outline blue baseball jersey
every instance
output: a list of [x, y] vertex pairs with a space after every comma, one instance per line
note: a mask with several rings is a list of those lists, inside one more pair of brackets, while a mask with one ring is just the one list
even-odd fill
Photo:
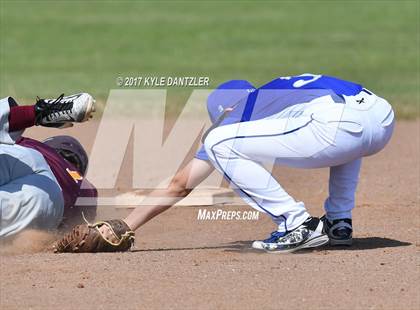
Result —
[[[234, 109], [220, 122], [219, 126], [262, 119], [278, 113], [286, 108], [296, 104], [305, 103], [320, 97], [329, 95], [337, 103], [344, 103], [344, 96], [352, 96], [358, 94], [363, 89], [362, 85], [332, 77], [323, 75], [305, 74], [287, 77], [279, 77], [260, 87], [256, 88], [247, 81], [241, 80], [234, 80], [223, 83], [209, 95], [207, 102], [207, 106], [210, 118], [213, 123], [221, 116], [226, 108]], [[208, 158], [203, 145], [194, 157], [204, 160], [208, 160]]]

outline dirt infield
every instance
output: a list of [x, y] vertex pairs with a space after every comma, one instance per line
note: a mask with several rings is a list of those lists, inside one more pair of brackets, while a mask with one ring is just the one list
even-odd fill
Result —
[[[337, 249], [328, 247], [315, 251], [284, 255], [256, 253], [249, 248], [252, 240], [265, 237], [274, 227], [268, 218], [261, 214], [258, 221], [197, 221], [198, 208], [176, 207], [161, 215], [138, 231], [135, 251], [130, 253], [108, 254], [85, 254], [81, 255], [42, 253], [1, 256], [0, 309], [221, 309], [417, 309], [420, 305], [419, 286], [419, 211], [418, 206], [419, 174], [419, 121], [398, 122], [392, 142], [384, 151], [364, 161], [354, 214], [355, 243], [352, 248]], [[276, 173], [284, 187], [298, 199], [305, 201], [312, 214], [322, 215], [322, 203], [327, 193], [328, 170], [299, 170], [279, 168]], [[95, 122], [85, 127], [77, 127], [68, 131], [88, 143], [93, 139]], [[41, 138], [52, 133], [47, 130], [32, 130], [27, 134]], [[205, 209], [251, 210], [247, 207], [216, 207]]]

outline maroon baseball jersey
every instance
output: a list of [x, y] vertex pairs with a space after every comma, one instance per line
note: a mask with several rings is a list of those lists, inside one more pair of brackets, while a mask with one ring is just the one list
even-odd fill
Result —
[[76, 201], [79, 196], [88, 197], [97, 197], [97, 191], [95, 187], [86, 180], [84, 181], [89, 188], [85, 189], [80, 189], [83, 179], [83, 177], [71, 163], [67, 161], [52, 148], [36, 140], [23, 137], [16, 143], [22, 146], [34, 149], [41, 153], [50, 167], [62, 190], [64, 201], [64, 209], [73, 207]]

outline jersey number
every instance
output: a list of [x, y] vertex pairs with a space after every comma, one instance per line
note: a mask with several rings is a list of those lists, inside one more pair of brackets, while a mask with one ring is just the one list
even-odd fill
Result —
[[322, 75], [304, 74], [301, 75], [301, 77], [307, 76], [308, 77], [313, 77], [310, 79], [306, 80], [302, 79], [298, 80], [293, 83], [293, 87], [298, 88], [299, 88], [315, 81], [321, 78], [322, 76]]

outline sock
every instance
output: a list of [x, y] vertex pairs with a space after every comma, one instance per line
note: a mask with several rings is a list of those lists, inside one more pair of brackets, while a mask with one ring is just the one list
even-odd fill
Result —
[[34, 126], [35, 122], [35, 110], [33, 105], [29, 106], [14, 106], [10, 107], [9, 120], [9, 132], [12, 132], [22, 130], [29, 127]]

